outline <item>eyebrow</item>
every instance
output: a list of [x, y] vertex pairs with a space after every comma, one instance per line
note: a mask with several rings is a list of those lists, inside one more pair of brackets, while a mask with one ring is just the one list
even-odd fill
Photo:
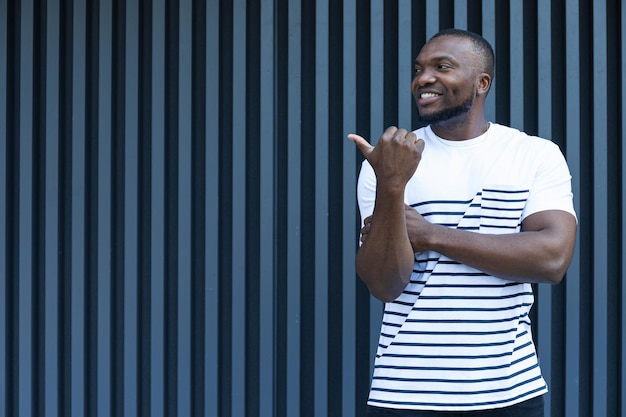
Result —
[[[447, 55], [440, 55], [430, 59], [430, 61], [439, 62], [448, 60], [447, 61], [457, 62], [457, 58], [456, 60], [453, 56]], [[419, 65], [419, 62], [416, 56], [415, 61], [415, 65]]]

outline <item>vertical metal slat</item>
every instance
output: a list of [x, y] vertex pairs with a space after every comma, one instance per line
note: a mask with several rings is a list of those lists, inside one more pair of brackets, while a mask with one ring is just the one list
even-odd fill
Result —
[[246, 204], [246, 139], [247, 118], [245, 100], [246, 70], [246, 5], [242, 0], [235, 0], [233, 4], [233, 34], [232, 45], [233, 49], [232, 122], [232, 226], [232, 283], [224, 283], [232, 286], [232, 346], [237, 348], [232, 349], [232, 392], [235, 393], [232, 404], [232, 416], [237, 417], [245, 417], [245, 401], [240, 401], [235, 398], [247, 399], [246, 386], [246, 312], [247, 306], [244, 289], [246, 284], [246, 264], [240, 260], [246, 259], [246, 232], [245, 228]]
[[328, 176], [329, 144], [328, 134], [329, 130], [328, 110], [329, 90], [329, 66], [327, 49], [329, 44], [329, 7], [328, 0], [317, 0], [315, 14], [316, 31], [315, 44], [315, 158], [315, 216], [314, 220], [315, 228], [315, 267], [316, 277], [314, 286], [315, 290], [314, 351], [314, 383], [315, 389], [313, 395], [316, 415], [327, 413], [328, 407], [328, 396], [327, 381], [329, 376], [327, 367], [329, 350], [332, 349], [328, 335], [328, 321], [329, 311], [328, 290], [329, 280], [335, 277], [328, 277], [328, 215], [329, 211], [328, 190], [329, 180]]
[[71, 356], [71, 403], [70, 407], [72, 416], [80, 416], [84, 413], [85, 383], [84, 365], [85, 339], [84, 329], [85, 261], [84, 257], [85, 227], [85, 201], [84, 197], [85, 179], [85, 71], [86, 7], [85, 0], [78, 0], [73, 4], [72, 59], [73, 84], [72, 89], [72, 133], [71, 200], [70, 204], [72, 216], [71, 225], [71, 336], [70, 346]]
[[59, 112], [58, 108], [59, 98], [59, 32], [60, 28], [59, 5], [51, 2], [47, 7], [46, 36], [46, 57], [47, 61], [46, 82], [46, 163], [46, 174], [45, 253], [46, 278], [45, 283], [45, 317], [44, 358], [45, 362], [44, 379], [44, 408], [48, 417], [56, 417], [58, 413], [58, 396], [59, 392], [57, 388], [59, 374], [58, 365], [58, 342], [59, 338], [58, 309], [58, 272], [59, 230], [58, 226], [59, 212], [59, 195], [58, 191], [59, 171], [58, 153], [59, 149]]
[[343, 252], [344, 256], [342, 265], [343, 277], [342, 319], [345, 327], [342, 337], [342, 382], [343, 394], [342, 415], [350, 416], [355, 414], [355, 403], [356, 399], [355, 384], [356, 365], [353, 354], [356, 350], [356, 341], [355, 326], [349, 325], [356, 322], [356, 296], [355, 248], [356, 244], [355, 227], [355, 220], [358, 215], [356, 207], [356, 150], [354, 144], [346, 138], [347, 134], [356, 132], [356, 95], [357, 88], [355, 76], [345, 76], [356, 74], [356, 52], [357, 48], [356, 31], [356, 23], [357, 7], [356, 0], [343, 0], [343, 8], [344, 12], [343, 21], [344, 32], [343, 39], [343, 123], [344, 127], [343, 144], [343, 183], [344, 195], [342, 203], [343, 209], [342, 224]]
[[152, 186], [151, 251], [151, 269], [150, 332], [151, 336], [150, 381], [150, 411], [152, 416], [160, 417], [164, 416], [165, 380], [164, 360], [165, 348], [165, 319], [164, 315], [165, 301], [165, 267], [164, 263], [165, 255], [164, 241], [165, 233], [165, 134], [165, 96], [164, 92], [165, 86], [165, 0], [154, 0], [152, 4], [152, 45], [144, 46], [152, 48], [152, 114], [151, 127], [152, 137], [151, 174]]
[[20, 26], [19, 54], [20, 64], [19, 109], [19, 137], [12, 139], [19, 141], [19, 189], [18, 193], [19, 205], [19, 245], [18, 276], [8, 279], [18, 279], [18, 347], [18, 414], [30, 415], [32, 411], [31, 407], [33, 399], [32, 384], [32, 342], [33, 338], [32, 299], [33, 282], [32, 263], [32, 248], [31, 243], [33, 227], [32, 223], [33, 215], [33, 176], [33, 134], [32, 130], [33, 92], [33, 5], [32, 0], [24, 0], [19, 6]]
[[125, 188], [124, 199], [125, 203], [124, 214], [124, 237], [125, 241], [124, 250], [124, 316], [123, 374], [123, 384], [124, 388], [123, 409], [125, 417], [138, 416], [138, 382], [137, 368], [138, 355], [137, 351], [138, 341], [138, 291], [143, 289], [138, 288], [138, 208], [138, 166], [139, 162], [138, 153], [138, 137], [139, 133], [138, 120], [139, 99], [137, 86], [139, 81], [138, 44], [139, 33], [138, 29], [139, 13], [138, 0], [126, 2], [125, 40], [125, 79], [126, 83], [125, 96], [125, 131], [124, 168], [125, 176], [124, 180]]
[[[497, 57], [497, 43], [495, 29], [495, 21], [496, 17], [495, 4], [495, 0], [483, 0], [482, 5], [482, 32], [481, 34], [492, 46]], [[485, 113], [487, 121], [496, 122], [496, 92], [498, 84], [498, 80], [494, 77], [492, 80], [492, 84], [485, 103]]]
[[398, 127], [404, 128], [408, 130], [411, 130], [417, 127], [411, 125], [412, 109], [415, 105], [410, 88], [412, 79], [414, 63], [415, 58], [412, 54], [411, 13], [411, 6], [412, 2], [409, 0], [399, 0], [398, 7], [398, 81]]
[[[377, 143], [379, 138], [387, 127], [383, 125], [383, 120], [384, 110], [383, 105], [385, 64], [382, 58], [384, 55], [384, 35], [385, 31], [384, 22], [384, 11], [383, 2], [373, 1], [370, 7], [371, 32], [370, 43], [371, 58], [370, 67], [370, 93], [371, 97], [370, 106], [370, 142], [373, 146]], [[370, 368], [369, 375], [373, 375], [374, 359], [377, 349], [379, 338], [380, 327], [382, 319], [383, 303], [370, 295], [370, 315], [369, 319], [370, 325]], [[396, 28], [387, 28], [393, 30]]]
[[[568, 348], [565, 353], [565, 404], [564, 415], [575, 417], [579, 417], [578, 397], [580, 393], [580, 335], [581, 316], [579, 307], [580, 303], [580, 242], [575, 247], [573, 260], [567, 274], [566, 284], [566, 300], [567, 312], [565, 325], [566, 331], [565, 343]], [[568, 36], [566, 40], [566, 59], [565, 63], [566, 91], [566, 96], [573, 99], [566, 102], [566, 126], [567, 152], [566, 156], [572, 175], [572, 189], [574, 196], [575, 208], [579, 217], [579, 224], [582, 220], [579, 203], [582, 189], [577, 173], [581, 173], [580, 136], [580, 131], [578, 123], [580, 119], [580, 107], [577, 99], [580, 95], [580, 85], [578, 81], [580, 60], [579, 52], [580, 44], [577, 36]], [[567, 0], [565, 14], [565, 24], [569, 33], [579, 33], [578, 9], [576, 0]], [[580, 227], [579, 225], [578, 239], [580, 235]]]
[[[617, 358], [621, 366], [619, 373], [621, 377], [620, 381], [621, 383], [620, 398], [622, 399], [620, 412], [622, 416], [626, 415], [626, 383], [626, 349], [623, 347], [626, 346], [626, 308], [623, 307], [626, 305], [626, 285], [622, 285], [620, 294], [621, 314], [620, 340], [622, 348], [621, 351], [621, 357]], [[622, 221], [621, 239], [622, 243], [621, 248], [621, 274], [622, 280], [626, 273], [626, 245], [623, 244], [626, 240], [626, 222]], [[621, 56], [626, 56], [626, 8], [622, 6], [620, 19], [621, 27]], [[621, 82], [621, 120], [623, 124], [626, 119], [626, 83]], [[626, 65], [621, 65], [621, 80], [626, 80]], [[626, 143], [626, 129], [622, 128], [621, 141], [622, 144]], [[626, 193], [622, 192], [621, 199], [622, 207], [626, 207]], [[626, 147], [622, 147], [622, 155], [621, 160], [626, 162]], [[622, 171], [622, 184], [626, 184], [626, 172]]]
[[[606, 301], [608, 294], [608, 250], [606, 238], [608, 234], [608, 218], [607, 214], [608, 190], [607, 153], [608, 149], [607, 136], [606, 100], [594, 100], [593, 107], [593, 129], [594, 139], [593, 143], [594, 205], [593, 222], [594, 226], [593, 239], [594, 237], [593, 317], [593, 415], [607, 415], [607, 375], [608, 371], [607, 350], [608, 313]], [[593, 9], [593, 60], [596, 64], [593, 71], [594, 77], [594, 97], [607, 97], [607, 73], [603, 63], [607, 63], [606, 48], [606, 5], [601, 2], [594, 2]]]
[[192, 64], [191, 49], [192, 45], [191, 0], [181, 0], [179, 8], [179, 89], [178, 93], [179, 163], [178, 228], [178, 358], [178, 412], [180, 416], [191, 415], [191, 368], [192, 364], [191, 335], [192, 331], [191, 326], [191, 241], [192, 217], [191, 212], [192, 200], [191, 183], [192, 155], [191, 142], [191, 96]]
[[[7, 9], [7, 0], [0, 0], [0, 115], [0, 228], [0, 305], [4, 306], [0, 310], [0, 404], [6, 404], [6, 388], [8, 384], [6, 368], [7, 354], [5, 339], [8, 318], [6, 312], [6, 285], [7, 281], [6, 272], [7, 229], [6, 231], [7, 213], [6, 207], [7, 199], [6, 191], [7, 187], [7, 145], [6, 114], [8, 102], [7, 85], [7, 63], [8, 51], [7, 44], [8, 40]], [[6, 407], [2, 406], [0, 410], [0, 417], [5, 417]]]
[[301, 93], [300, 89], [301, 81], [301, 49], [301, 5], [299, 0], [288, 0], [288, 31], [289, 35], [288, 48], [288, 122], [287, 129], [289, 141], [287, 152], [288, 157], [287, 168], [288, 175], [287, 182], [287, 200], [288, 204], [287, 223], [287, 278], [287, 359], [286, 416], [300, 415], [300, 375], [299, 371], [301, 358], [300, 351], [300, 325], [301, 321], [300, 300], [300, 265], [301, 261], [300, 250], [300, 242], [301, 238], [300, 227], [301, 223], [300, 212], [301, 193], [300, 186], [301, 179], [300, 164], [301, 153], [300, 136], [301, 105], [300, 101]]
[[[97, 308], [97, 366], [95, 370], [97, 385], [96, 396], [98, 416], [104, 417], [111, 414], [111, 376], [112, 368], [116, 365], [112, 363], [111, 346], [111, 304], [112, 300], [111, 287], [112, 278], [111, 259], [112, 188], [112, 158], [112, 117], [111, 113], [112, 89], [112, 63], [113, 59], [112, 42], [112, 11], [110, 2], [100, 2], [99, 16], [99, 43], [98, 47], [99, 61], [97, 101], [98, 111], [97, 160], [98, 174], [98, 217], [97, 224], [98, 230], [97, 243], [98, 247]], [[94, 103], [87, 103], [90, 107]]]
[[259, 376], [259, 416], [272, 415], [276, 408], [275, 399], [275, 359], [274, 348], [276, 328], [274, 314], [274, 305], [277, 301], [274, 290], [276, 273], [274, 266], [276, 229], [275, 224], [274, 206], [275, 200], [274, 177], [275, 156], [274, 102], [275, 88], [273, 75], [275, 70], [274, 63], [275, 58], [274, 41], [274, 11], [272, 2], [261, 2], [260, 65], [260, 185], [260, 243], [259, 252], [260, 264], [259, 268], [260, 294], [260, 315]]
[[207, 46], [206, 63], [207, 88], [206, 93], [206, 134], [207, 138], [206, 157], [206, 186], [207, 204], [206, 208], [207, 226], [206, 259], [207, 273], [205, 315], [206, 326], [205, 349], [205, 416], [218, 415], [218, 392], [219, 388], [218, 369], [218, 346], [219, 334], [218, 315], [219, 309], [218, 286], [220, 285], [218, 272], [219, 252], [218, 232], [219, 228], [218, 207], [218, 198], [219, 152], [220, 142], [218, 137], [219, 127], [219, 62], [220, 58], [219, 49], [219, 10], [220, 4], [219, 0], [208, 0], [207, 4], [206, 21], [207, 32], [206, 37]]

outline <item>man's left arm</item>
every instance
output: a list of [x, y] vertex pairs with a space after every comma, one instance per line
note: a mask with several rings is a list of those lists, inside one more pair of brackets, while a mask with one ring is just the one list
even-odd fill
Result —
[[574, 252], [577, 223], [576, 219], [571, 213], [560, 210], [547, 210], [534, 213], [523, 220], [520, 233], [492, 235], [454, 229], [429, 223], [416, 211], [409, 208], [406, 213], [409, 236], [414, 252], [433, 250], [450, 258], [494, 276], [515, 281], [528, 282], [545, 282], [555, 284], [560, 282], [570, 264]]

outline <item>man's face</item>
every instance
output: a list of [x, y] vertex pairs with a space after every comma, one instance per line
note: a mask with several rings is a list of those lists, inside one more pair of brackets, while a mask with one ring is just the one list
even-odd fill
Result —
[[436, 38], [427, 43], [422, 49], [416, 59], [415, 66], [415, 74], [412, 84], [412, 92], [418, 109], [419, 119], [422, 124], [435, 124], [446, 121], [465, 114], [472, 108], [477, 90], [476, 80], [477, 70], [477, 58], [473, 50], [472, 42], [464, 37], [444, 36]]

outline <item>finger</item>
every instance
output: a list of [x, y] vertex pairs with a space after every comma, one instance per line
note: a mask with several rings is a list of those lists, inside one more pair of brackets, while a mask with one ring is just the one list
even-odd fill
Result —
[[424, 140], [420, 138], [420, 139], [415, 138], [415, 139], [414, 143], [418, 152], [423, 152], [425, 145], [425, 144]]
[[359, 149], [363, 154], [365, 156], [367, 156], [374, 148], [366, 139], [359, 135], [355, 134], [348, 134], [347, 137], [356, 144]]
[[417, 145], [420, 143], [423, 145], [424, 142], [423, 139], [419, 139], [414, 132], [410, 132], [406, 134], [406, 136], [407, 140], [412, 142]]
[[398, 134], [399, 130], [396, 126], [390, 126], [385, 129], [385, 130], [381, 136], [381, 140], [389, 139], [390, 140], [395, 136]]

